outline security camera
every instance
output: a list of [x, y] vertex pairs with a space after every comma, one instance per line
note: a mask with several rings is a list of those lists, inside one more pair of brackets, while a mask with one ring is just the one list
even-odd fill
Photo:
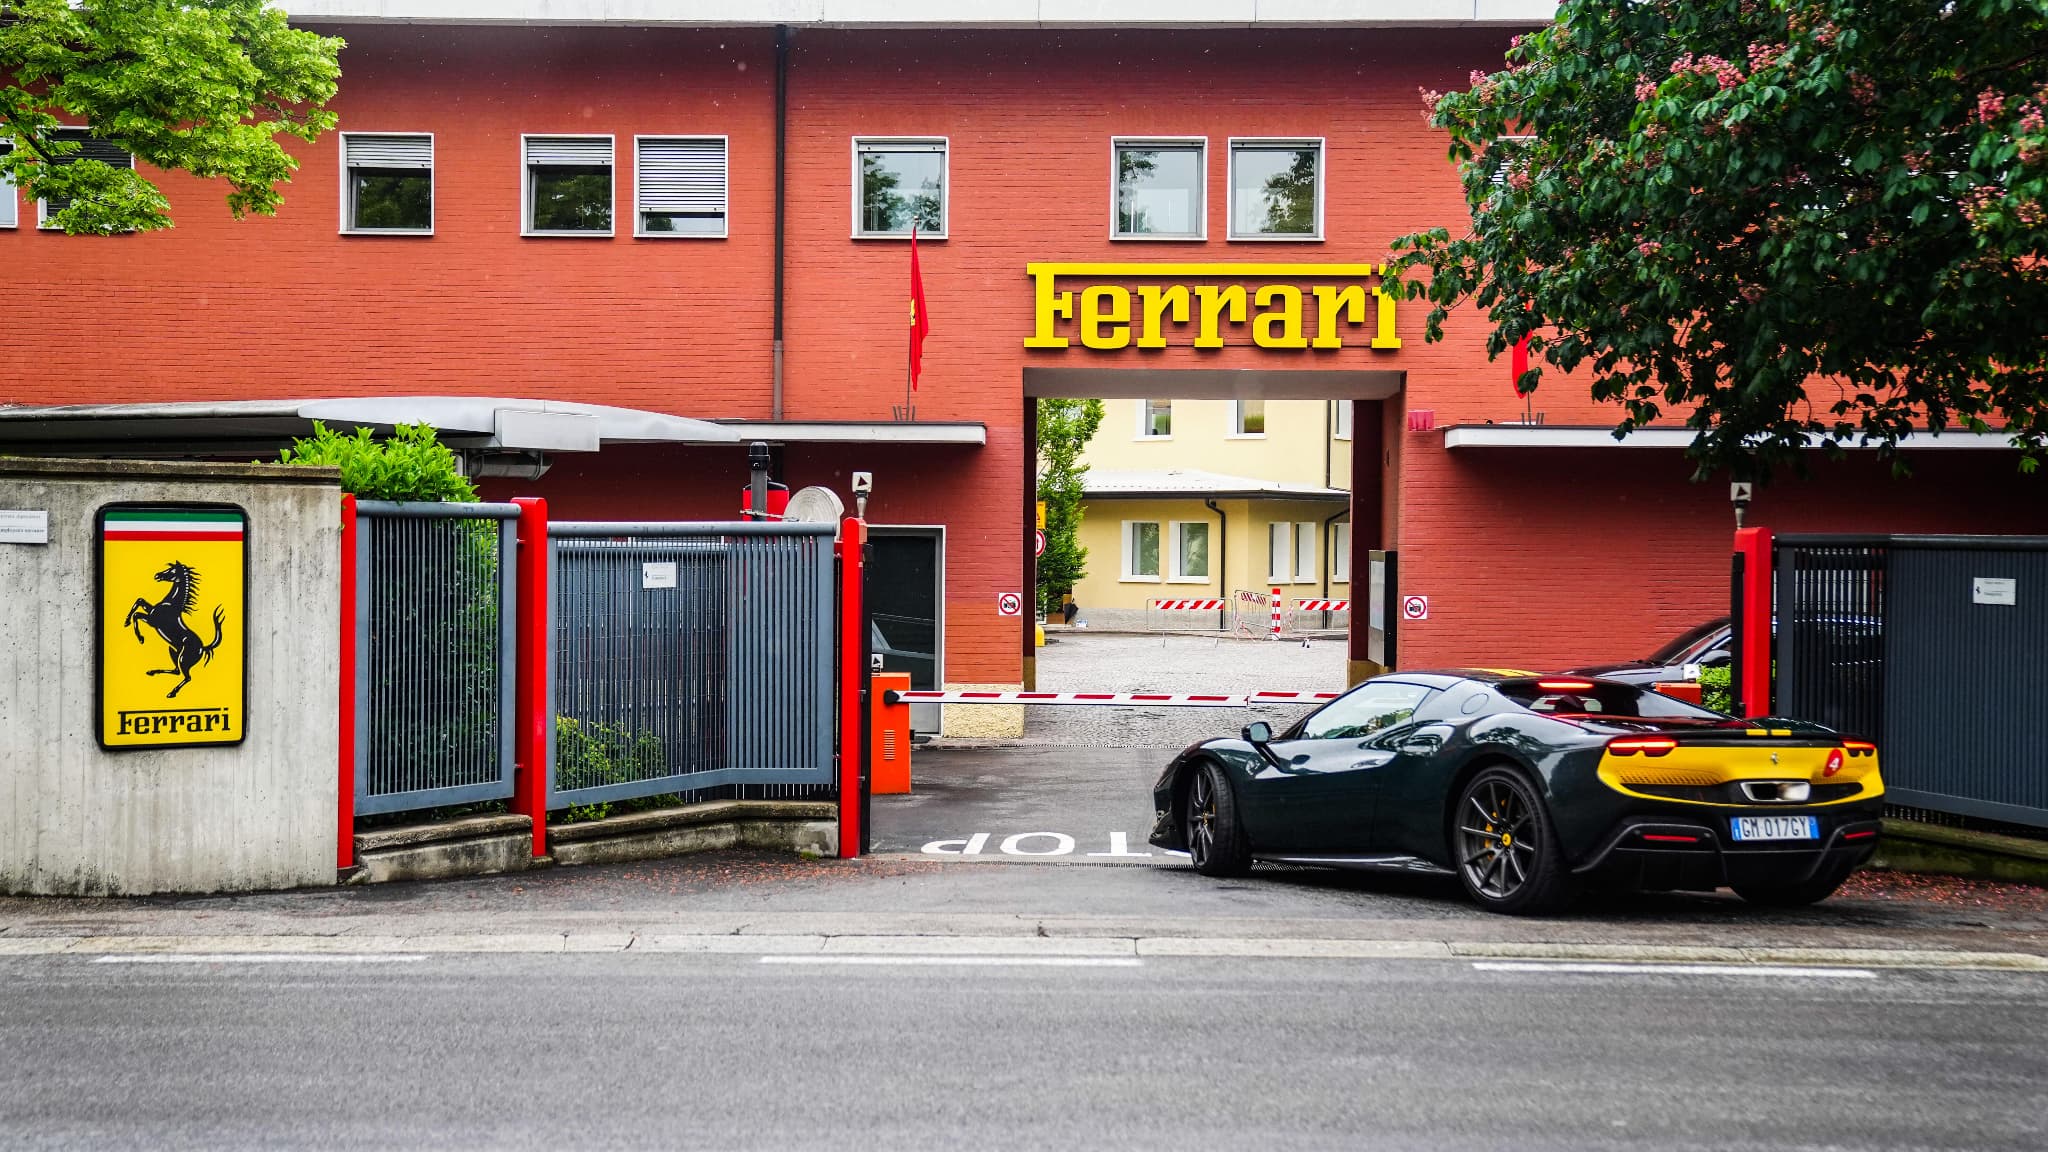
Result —
[[873, 484], [871, 472], [852, 472], [851, 483], [851, 489], [855, 494], [864, 495], [872, 491]]

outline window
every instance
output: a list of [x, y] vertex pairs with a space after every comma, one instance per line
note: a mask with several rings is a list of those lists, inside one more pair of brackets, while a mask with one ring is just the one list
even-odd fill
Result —
[[1172, 433], [1172, 402], [1168, 400], [1145, 400], [1137, 408], [1139, 421], [1137, 432], [1138, 438], [1169, 438]]
[[1206, 237], [1205, 187], [1206, 183], [1206, 139], [1120, 140], [1112, 141], [1115, 185], [1112, 238], [1119, 239], [1198, 240]]
[[1323, 145], [1321, 140], [1276, 141], [1271, 140], [1231, 141], [1230, 150], [1230, 239], [1316, 240], [1321, 238]]
[[641, 236], [719, 238], [727, 237], [728, 144], [725, 137], [635, 137], [635, 234]]
[[1234, 434], [1240, 436], [1262, 436], [1265, 432], [1265, 411], [1263, 399], [1241, 399], [1234, 402]]
[[1536, 137], [1532, 135], [1510, 135], [1496, 138], [1493, 147], [1488, 149], [1479, 162], [1490, 165], [1491, 169], [1488, 175], [1488, 183], [1496, 188], [1507, 185], [1508, 176], [1518, 160], [1533, 147]]
[[1161, 527], [1158, 522], [1141, 521], [1125, 521], [1124, 526], [1124, 580], [1159, 580], [1160, 562]]
[[1333, 526], [1331, 566], [1333, 582], [1350, 582], [1351, 526], [1348, 522], [1339, 522]]
[[[18, 197], [11, 177], [5, 173], [0, 173], [0, 228], [15, 228], [18, 223]], [[12, 147], [11, 141], [0, 141], [0, 156], [10, 152]]]
[[948, 151], [945, 139], [882, 140], [856, 139], [854, 145], [856, 180], [854, 195], [854, 237], [909, 237], [914, 221], [920, 237], [931, 239], [946, 238]]
[[1408, 719], [1431, 690], [1425, 686], [1383, 681], [1369, 681], [1310, 716], [1303, 722], [1299, 739], [1358, 739], [1371, 736]]
[[1296, 555], [1294, 569], [1295, 582], [1315, 582], [1318, 572], [1316, 561], [1318, 526], [1315, 522], [1301, 522], [1296, 525], [1295, 538]]
[[1354, 402], [1349, 400], [1339, 400], [1331, 402], [1335, 405], [1335, 414], [1333, 422], [1333, 437], [1340, 440], [1350, 440], [1353, 436], [1353, 420]]
[[[117, 145], [91, 137], [87, 129], [79, 128], [67, 128], [57, 131], [57, 139], [76, 142], [81, 146], [77, 150], [56, 158], [53, 163], [59, 167], [84, 160], [96, 160], [115, 168], [133, 169], [133, 156]], [[53, 200], [43, 199], [38, 201], [38, 227], [53, 228], [51, 218], [70, 204], [68, 197]]]
[[1269, 562], [1268, 581], [1275, 584], [1291, 582], [1291, 561], [1292, 557], [1291, 526], [1288, 522], [1271, 522], [1269, 526]]
[[342, 231], [346, 233], [431, 233], [433, 229], [433, 136], [429, 134], [387, 134], [343, 133], [340, 140], [343, 157]]
[[1207, 582], [1210, 576], [1209, 555], [1210, 524], [1198, 522], [1173, 522], [1173, 565], [1172, 578], [1177, 581], [1190, 582]]
[[610, 136], [522, 136], [525, 171], [524, 235], [612, 236], [613, 232], [613, 176], [614, 142]]

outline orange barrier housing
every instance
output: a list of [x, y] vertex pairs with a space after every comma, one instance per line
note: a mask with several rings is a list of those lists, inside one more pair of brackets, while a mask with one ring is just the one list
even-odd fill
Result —
[[911, 790], [911, 706], [906, 702], [888, 704], [890, 693], [910, 691], [911, 679], [909, 673], [876, 673], [872, 676], [871, 763], [871, 793], [876, 794], [908, 794]]
[[1703, 687], [1698, 681], [1667, 681], [1654, 684], [1655, 691], [1692, 704], [1703, 705]]

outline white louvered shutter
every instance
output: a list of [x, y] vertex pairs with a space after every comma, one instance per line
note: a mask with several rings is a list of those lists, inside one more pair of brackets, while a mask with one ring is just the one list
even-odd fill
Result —
[[[77, 150], [54, 158], [52, 163], [59, 167], [85, 160], [99, 161], [115, 168], [134, 169], [133, 154], [113, 143], [92, 137], [86, 129], [61, 128], [57, 135], [59, 139], [79, 143]], [[43, 227], [55, 227], [48, 222], [50, 217], [70, 205], [69, 197], [42, 199], [38, 224]]]
[[727, 186], [726, 142], [721, 139], [687, 138], [642, 139], [637, 145], [636, 200], [640, 213], [722, 215], [726, 212]]
[[608, 137], [531, 136], [524, 139], [526, 163], [531, 166], [609, 166], [613, 164], [613, 141]]
[[431, 170], [433, 166], [433, 137], [425, 135], [372, 134], [350, 134], [344, 138], [345, 165], [350, 169]]
[[[15, 186], [8, 176], [0, 173], [0, 228], [15, 228], [18, 223], [18, 199]], [[4, 155], [12, 149], [12, 142], [0, 141], [0, 155]]]

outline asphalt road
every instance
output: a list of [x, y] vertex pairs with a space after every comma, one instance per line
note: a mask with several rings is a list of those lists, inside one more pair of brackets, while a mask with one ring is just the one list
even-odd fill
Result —
[[2048, 1142], [2048, 1055], [2038, 1036], [2048, 1012], [2048, 975], [1878, 970], [1867, 976], [1484, 970], [1479, 962], [1149, 959], [957, 965], [958, 957], [870, 957], [859, 963], [629, 953], [611, 956], [438, 956], [381, 963], [105, 963], [82, 957], [0, 958], [0, 1143], [8, 1147], [1000, 1148], [1925, 1149], [2038, 1149]]

